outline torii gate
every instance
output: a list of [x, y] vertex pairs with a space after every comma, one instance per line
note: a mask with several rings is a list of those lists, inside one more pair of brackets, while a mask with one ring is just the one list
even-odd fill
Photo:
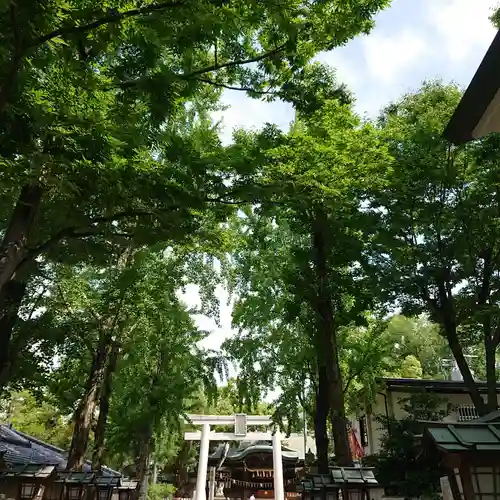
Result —
[[[202, 432], [186, 432], [184, 438], [190, 441], [200, 441], [200, 453], [197, 477], [195, 500], [206, 500], [206, 485], [209, 449], [209, 441], [221, 441], [250, 440], [254, 441], [265, 440], [272, 440], [273, 452], [274, 484], [274, 500], [285, 500], [281, 443], [281, 433], [277, 427], [274, 432], [247, 432], [247, 426], [264, 426], [269, 427], [272, 423], [271, 416], [259, 416], [240, 414], [227, 416], [203, 415], [188, 415], [189, 423], [202, 426]], [[211, 432], [210, 425], [230, 425], [234, 425], [234, 433]]]

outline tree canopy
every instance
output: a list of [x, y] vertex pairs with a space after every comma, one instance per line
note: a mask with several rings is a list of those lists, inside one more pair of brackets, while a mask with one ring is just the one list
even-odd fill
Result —
[[[319, 1], [275, 0], [139, 0], [23, 2], [11, 0], [0, 7], [0, 236], [0, 382], [2, 418], [21, 430], [68, 449], [68, 469], [79, 470], [88, 458], [98, 472], [106, 463], [140, 479], [144, 498], [152, 467], [183, 479], [194, 464], [195, 448], [182, 440], [186, 413], [269, 413], [286, 432], [314, 427], [319, 470], [328, 470], [332, 442], [337, 464], [352, 465], [347, 418], [363, 413], [374, 399], [381, 377], [446, 378], [449, 358], [455, 359], [479, 414], [497, 408], [497, 349], [500, 342], [499, 289], [499, 140], [496, 134], [459, 148], [445, 143], [440, 134], [462, 95], [456, 86], [433, 81], [387, 105], [376, 120], [361, 119], [354, 110], [354, 97], [332, 69], [312, 61], [318, 52], [330, 50], [373, 28], [375, 15], [389, 4], [388, 0]], [[220, 96], [228, 88], [256, 98], [292, 103], [297, 117], [288, 131], [269, 123], [259, 130], [237, 130], [230, 145], [222, 144], [211, 112], [221, 109]], [[218, 350], [207, 347], [211, 334], [199, 327], [196, 314], [219, 321], [218, 286], [229, 292], [235, 333]], [[196, 284], [200, 307], [190, 308], [182, 301], [181, 291]], [[488, 397], [484, 402], [476, 383], [479, 376], [487, 380]], [[264, 401], [277, 390], [275, 401]]]

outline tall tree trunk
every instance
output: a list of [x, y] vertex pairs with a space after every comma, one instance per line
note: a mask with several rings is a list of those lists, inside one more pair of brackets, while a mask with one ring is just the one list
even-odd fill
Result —
[[115, 372], [120, 350], [120, 344], [116, 339], [112, 346], [104, 376], [99, 401], [99, 414], [94, 435], [94, 448], [92, 460], [92, 469], [101, 472], [102, 468], [102, 461], [104, 453], [104, 442], [107, 420], [109, 412], [110, 399], [112, 390], [112, 379]]
[[457, 363], [459, 369], [472, 401], [479, 415], [485, 415], [488, 411], [487, 407], [480, 393], [477, 385], [473, 377], [469, 366], [462, 349], [455, 329], [454, 331], [446, 332], [446, 337], [450, 348]]
[[444, 336], [447, 340], [450, 349], [456, 362], [473, 404], [477, 410], [478, 414], [483, 415], [487, 413], [487, 406], [482, 398], [477, 385], [473, 377], [469, 366], [459, 341], [457, 330], [457, 317], [453, 297], [450, 290], [449, 278], [449, 271], [445, 269], [437, 276], [436, 282], [438, 293], [436, 298], [432, 298], [427, 287], [422, 288], [423, 298], [432, 313], [432, 317], [441, 327]]
[[328, 451], [329, 441], [327, 427], [327, 423], [330, 409], [328, 404], [330, 399], [328, 396], [328, 387], [326, 371], [324, 367], [320, 367], [318, 375], [318, 388], [316, 392], [316, 400], [315, 404], [316, 408], [315, 417], [315, 439], [317, 455], [318, 472], [321, 474], [327, 474], [329, 469]]
[[330, 249], [326, 236], [328, 229], [328, 223], [327, 216], [321, 208], [316, 208], [315, 213], [315, 218], [313, 222], [313, 236], [312, 241], [314, 252], [317, 292], [317, 300], [315, 305], [317, 324], [319, 366], [326, 368], [326, 377], [329, 390], [330, 414], [336, 459], [339, 465], [348, 466], [353, 464], [351, 449], [349, 443], [342, 378], [339, 361], [336, 334], [336, 327], [334, 319], [334, 311], [331, 290], [331, 279], [328, 260]]
[[13, 330], [18, 317], [18, 312], [26, 291], [28, 277], [16, 278], [16, 271], [25, 256], [28, 239], [33, 227], [42, 199], [43, 192], [41, 186], [29, 184], [22, 188], [0, 245], [0, 392], [8, 382], [15, 359], [15, 350], [12, 345]]
[[85, 462], [85, 458], [94, 414], [98, 402], [98, 398], [105, 372], [109, 348], [109, 338], [101, 333], [98, 347], [94, 355], [86, 386], [86, 390], [75, 416], [75, 424], [67, 464], [67, 470], [81, 470]]
[[151, 452], [152, 444], [153, 426], [150, 424], [141, 441], [138, 460], [137, 475], [137, 479], [140, 485], [139, 500], [146, 500], [149, 483], [149, 471]]
[[0, 246], [0, 291], [13, 277], [17, 268], [21, 263], [25, 255], [29, 237], [41, 204], [43, 192], [42, 187], [38, 184], [27, 184], [22, 188]]
[[18, 318], [18, 313], [27, 288], [27, 281], [10, 280], [0, 291], [0, 394], [2, 393], [10, 378], [17, 351], [12, 340], [13, 330]]
[[498, 409], [496, 371], [496, 349], [497, 345], [495, 339], [492, 335], [491, 331], [485, 333], [484, 339], [486, 370], [487, 394], [487, 411], [492, 412]]

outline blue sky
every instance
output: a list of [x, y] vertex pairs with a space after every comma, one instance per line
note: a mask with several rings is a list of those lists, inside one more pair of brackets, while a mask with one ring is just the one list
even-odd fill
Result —
[[[495, 33], [488, 17], [499, 0], [393, 0], [392, 6], [377, 16], [375, 28], [370, 35], [357, 37], [345, 46], [330, 52], [320, 54], [317, 59], [336, 68], [338, 79], [348, 85], [357, 97], [357, 111], [362, 115], [374, 116], [382, 106], [409, 90], [417, 89], [424, 79], [441, 78], [445, 81], [455, 81], [466, 88]], [[233, 128], [258, 128], [268, 121], [286, 129], [293, 118], [293, 109], [284, 103], [265, 103], [249, 98], [237, 91], [227, 91], [222, 101], [231, 108], [216, 115], [216, 119], [221, 119], [224, 126], [223, 137], [225, 142], [230, 141]]]
[[[319, 60], [336, 68], [339, 80], [345, 82], [357, 96], [357, 110], [361, 115], [376, 116], [380, 108], [407, 91], [417, 89], [424, 80], [438, 78], [459, 83], [465, 90], [496, 33], [488, 18], [492, 9], [500, 0], [393, 0], [391, 7], [377, 16], [375, 28], [370, 35], [356, 38], [345, 46], [328, 53], [319, 54]], [[242, 92], [228, 91], [222, 99], [229, 109], [214, 116], [224, 124], [223, 141], [229, 142], [234, 128], [259, 128], [268, 121], [286, 129], [293, 118], [293, 109], [282, 103], [267, 103], [247, 98]], [[221, 299], [220, 328], [210, 318], [198, 317], [197, 321], [200, 327], [213, 332], [205, 342], [206, 347], [218, 348], [224, 339], [232, 335], [231, 322], [231, 306], [227, 304], [227, 296], [223, 290], [218, 290]], [[183, 299], [189, 304], [194, 304], [198, 301], [196, 287], [189, 287]]]

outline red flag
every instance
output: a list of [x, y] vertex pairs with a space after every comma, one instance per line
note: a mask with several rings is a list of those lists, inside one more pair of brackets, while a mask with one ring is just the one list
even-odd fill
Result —
[[362, 447], [360, 445], [353, 429], [349, 429], [349, 439], [353, 460], [360, 460], [364, 455], [364, 451]]

